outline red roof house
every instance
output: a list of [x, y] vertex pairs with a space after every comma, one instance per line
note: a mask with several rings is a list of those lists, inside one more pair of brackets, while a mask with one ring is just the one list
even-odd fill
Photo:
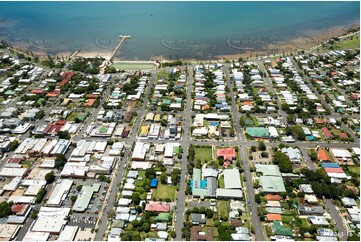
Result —
[[330, 161], [330, 160], [325, 150], [321, 149], [319, 149], [318, 152], [318, 157], [321, 162], [326, 161]]
[[231, 161], [236, 158], [236, 152], [234, 148], [232, 147], [228, 147], [230, 148], [222, 149], [217, 149], [217, 157], [224, 157], [222, 158], [226, 161]]
[[324, 168], [327, 173], [344, 173], [344, 170], [340, 167], [338, 168]]
[[279, 195], [277, 195], [267, 194], [265, 197], [266, 200], [269, 201], [279, 201], [283, 198]]
[[44, 134], [48, 134], [57, 133], [62, 127], [67, 121], [65, 120], [59, 120], [53, 123], [48, 124], [46, 127], [43, 132]]
[[329, 139], [333, 137], [333, 136], [329, 129], [325, 127], [324, 127], [321, 129], [326, 139]]
[[270, 221], [282, 221], [282, 217], [281, 214], [267, 214], [267, 220]]
[[30, 92], [33, 94], [42, 94], [43, 92], [43, 90], [39, 89], [35, 89]]
[[145, 209], [145, 211], [164, 212], [169, 212], [171, 208], [171, 205], [169, 203], [163, 202], [153, 202], [151, 203], [146, 204]]
[[349, 138], [347, 134], [342, 132], [340, 134], [339, 132], [339, 137], [343, 139], [345, 139]]

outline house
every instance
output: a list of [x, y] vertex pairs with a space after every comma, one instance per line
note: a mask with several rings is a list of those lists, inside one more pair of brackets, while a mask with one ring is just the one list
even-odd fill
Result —
[[320, 149], [316, 152], [318, 152], [318, 157], [321, 162], [326, 162], [330, 161], [330, 160], [329, 156], [328, 156], [326, 151], [324, 149]]
[[331, 155], [336, 159], [343, 160], [343, 161], [347, 161], [347, 160], [352, 158], [352, 156], [350, 152], [346, 149], [341, 149], [331, 148], [330, 151]]
[[304, 205], [300, 205], [298, 209], [300, 214], [305, 215], [314, 215], [318, 214], [322, 215], [324, 212], [323, 208], [321, 207], [323, 206], [315, 206], [309, 207]]
[[357, 206], [357, 204], [354, 198], [344, 197], [343, 198], [342, 196], [341, 201], [344, 207], [352, 207]]
[[304, 198], [307, 203], [313, 204], [317, 204], [318, 202], [317, 197], [314, 195], [312, 195], [306, 194]]
[[190, 241], [214, 241], [214, 230], [211, 228], [206, 228], [205, 231], [207, 232], [202, 232], [202, 227], [198, 225], [197, 226], [193, 226], [192, 225], [190, 233], [191, 231]]
[[289, 148], [283, 148], [281, 151], [287, 155], [290, 159], [291, 162], [295, 164], [296, 164], [300, 163], [302, 159], [302, 155], [299, 149], [297, 148], [287, 147]]
[[329, 223], [324, 216], [309, 216], [308, 219], [309, 222], [315, 225], [320, 226], [328, 226], [329, 224]]
[[284, 227], [282, 226], [280, 221], [276, 220], [277, 221], [274, 221], [272, 226], [272, 230], [275, 235], [279, 235], [292, 237], [293, 236], [292, 232], [290, 228]]
[[259, 179], [260, 180], [260, 184], [262, 188], [262, 192], [267, 193], [274, 193], [285, 192], [286, 190], [283, 179], [279, 170], [279, 167], [276, 165], [266, 165], [256, 164], [256, 171], [258, 174], [262, 174]]
[[281, 201], [282, 199], [283, 198], [279, 195], [267, 194], [265, 197], [266, 200], [269, 201]]
[[191, 216], [191, 220], [193, 224], [205, 224], [206, 222], [206, 218], [205, 214], [203, 214], [191, 213], [190, 216]]
[[162, 212], [169, 212], [171, 208], [171, 205], [169, 203], [163, 202], [152, 202], [145, 205], [145, 211], [149, 211]]
[[246, 127], [246, 134], [248, 135], [252, 138], [269, 138], [269, 133], [268, 129], [260, 127]]
[[219, 157], [223, 158], [225, 167], [227, 167], [232, 161], [236, 159], [236, 152], [234, 148], [232, 147], [228, 147], [230, 148], [218, 149], [217, 150], [217, 157]]
[[235, 241], [251, 241], [251, 239], [249, 235], [247, 234], [236, 233], [232, 233], [231, 236], [232, 236], [232, 240]]
[[300, 184], [299, 187], [300, 192], [311, 194], [313, 194], [313, 190], [311, 185], [309, 184]]
[[267, 214], [266, 219], [269, 221], [282, 221], [282, 215], [280, 214]]
[[333, 136], [329, 129], [325, 127], [322, 127], [321, 130], [322, 131], [324, 136], [325, 136], [326, 139], [330, 139], [334, 137]]
[[168, 213], [159, 213], [154, 219], [157, 221], [168, 222], [170, 217], [170, 214]]
[[212, 174], [207, 174], [207, 170], [206, 173], [207, 176], [205, 181], [205, 179], [202, 180], [201, 174], [201, 170], [194, 167], [193, 172], [193, 178], [191, 184], [191, 190], [194, 197], [201, 197], [199, 198], [203, 199], [206, 197], [214, 197], [216, 194], [217, 185], [217, 181], [216, 177], [212, 176]]

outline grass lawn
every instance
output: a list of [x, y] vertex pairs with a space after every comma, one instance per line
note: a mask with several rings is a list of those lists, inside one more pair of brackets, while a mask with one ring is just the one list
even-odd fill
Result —
[[67, 107], [70, 109], [72, 109], [76, 107], [76, 104], [73, 102], [70, 103], [70, 105], [69, 103]]
[[206, 219], [206, 225], [209, 226], [213, 226], [214, 224], [214, 223], [213, 219]]
[[227, 217], [228, 219], [229, 213], [229, 201], [225, 201], [219, 200], [217, 203], [217, 210], [220, 216], [223, 217]]
[[67, 121], [73, 121], [78, 117], [79, 113], [77, 112], [73, 112], [67, 117]]
[[207, 227], [203, 227], [201, 231], [203, 232], [207, 232], [205, 231], [210, 228], [211, 229], [213, 230], [214, 236], [215, 237], [219, 236], [218, 235], [218, 228], [210, 226], [205, 226]]
[[[144, 182], [145, 178], [145, 171], [138, 171], [138, 177], [135, 182], [135, 186], [137, 187], [138, 186], [142, 186]], [[138, 180], [141, 176], [142, 180]]]
[[293, 216], [291, 215], [282, 215], [282, 222], [285, 223], [289, 223], [293, 220]]
[[360, 168], [356, 166], [350, 166], [348, 167], [349, 171], [356, 173], [359, 177], [360, 173]]
[[331, 162], [335, 162], [333, 157], [329, 151], [325, 150], [325, 152], [330, 160]]
[[158, 182], [158, 187], [154, 190], [153, 194], [153, 198], [157, 200], [161, 200], [160, 199], [164, 200], [168, 198], [172, 201], [176, 200], [175, 199], [175, 191], [177, 190], [177, 186], [172, 186], [166, 185], [159, 183]]
[[309, 226], [309, 224], [306, 218], [301, 218], [302, 224], [304, 226]]
[[209, 146], [203, 146], [201, 147], [194, 147], [194, 150], [195, 154], [194, 159], [195, 161], [200, 160], [201, 160], [202, 163], [204, 163], [212, 160], [212, 148]]
[[256, 117], [252, 117], [253, 123], [255, 127], [259, 127], [260, 125], [257, 118]]
[[337, 45], [337, 50], [338, 48], [343, 49], [347, 49], [360, 48], [360, 36], [358, 35], [359, 36], [352, 38], [354, 39], [344, 41], [338, 44]]
[[151, 231], [147, 233], [143, 231], [139, 233], [141, 238], [142, 238], [143, 242], [145, 239], [146, 238], [158, 238], [158, 236], [157, 232]]
[[208, 127], [209, 126], [209, 122], [206, 120], [204, 120], [203, 123], [204, 127]]
[[218, 181], [218, 187], [220, 188], [224, 188], [225, 184], [224, 186], [224, 175], [220, 176], [220, 177]]

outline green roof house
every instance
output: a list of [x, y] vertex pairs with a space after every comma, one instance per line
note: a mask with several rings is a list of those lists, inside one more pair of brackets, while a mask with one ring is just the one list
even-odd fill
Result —
[[261, 127], [246, 127], [246, 134], [253, 138], [269, 138], [269, 134], [268, 129]]

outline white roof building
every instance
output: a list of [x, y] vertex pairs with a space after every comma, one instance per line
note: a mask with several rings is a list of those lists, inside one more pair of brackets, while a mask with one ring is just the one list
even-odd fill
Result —
[[268, 132], [269, 130], [270, 137], [276, 138], [280, 137], [279, 136], [278, 132], [276, 128], [272, 126], [271, 126], [269, 127], [268, 128]]
[[62, 229], [67, 223], [66, 217], [68, 216], [70, 212], [70, 208], [59, 208], [41, 207], [36, 220], [32, 228], [31, 227], [31, 231], [38, 232], [47, 232], [53, 234], [59, 234]]
[[65, 200], [65, 199], [68, 194], [70, 190], [72, 185], [73, 185], [73, 181], [68, 179], [59, 180], [55, 183], [49, 197], [49, 198], [46, 203], [47, 206], [56, 206], [54, 207], [60, 206], [63, 200]]

